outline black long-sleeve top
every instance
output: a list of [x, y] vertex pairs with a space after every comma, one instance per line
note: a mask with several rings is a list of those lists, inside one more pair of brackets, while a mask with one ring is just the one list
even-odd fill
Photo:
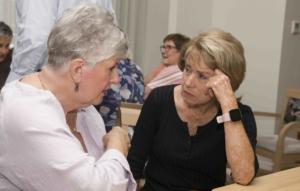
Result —
[[[224, 186], [226, 177], [226, 162], [225, 139], [223, 125], [217, 123], [215, 118], [206, 125], [199, 127], [195, 136], [190, 136], [188, 131], [187, 124], [180, 119], [175, 108], [174, 95], [174, 85], [157, 88], [153, 90], [144, 104], [136, 126], [128, 156], [128, 160], [135, 179], [141, 179], [145, 174], [146, 182], [143, 190], [168, 191], [181, 191], [194, 189], [199, 190], [210, 190], [216, 187]], [[239, 103], [239, 107], [243, 117], [243, 122], [246, 132], [254, 150], [256, 145], [256, 126], [253, 114], [250, 107]], [[257, 159], [255, 159], [256, 172], [258, 168]]]

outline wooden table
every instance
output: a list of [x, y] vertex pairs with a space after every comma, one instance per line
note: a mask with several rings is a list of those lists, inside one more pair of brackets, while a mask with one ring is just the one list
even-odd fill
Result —
[[239, 184], [233, 184], [213, 189], [213, 191], [300, 191], [300, 167], [295, 167], [297, 168], [294, 168], [278, 172], [263, 176], [255, 178], [251, 184], [247, 186], [237, 185]]

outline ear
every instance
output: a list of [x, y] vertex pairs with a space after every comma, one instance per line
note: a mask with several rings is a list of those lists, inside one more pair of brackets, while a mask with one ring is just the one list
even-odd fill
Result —
[[72, 78], [75, 84], [76, 83], [80, 83], [81, 79], [82, 79], [83, 69], [83, 68], [86, 63], [82, 58], [78, 58], [71, 60], [69, 66], [69, 71]]

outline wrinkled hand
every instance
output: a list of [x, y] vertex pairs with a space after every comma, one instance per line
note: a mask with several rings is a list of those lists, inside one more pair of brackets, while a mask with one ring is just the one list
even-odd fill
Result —
[[126, 157], [127, 156], [129, 147], [130, 147], [130, 140], [128, 134], [128, 127], [121, 127], [117, 126], [117, 127], [112, 128], [112, 130], [103, 137], [103, 142], [106, 149], [116, 149], [123, 153]]
[[232, 89], [232, 88], [229, 77], [224, 74], [223, 72], [218, 69], [215, 70], [215, 75], [209, 78], [209, 79], [206, 85], [207, 85], [209, 93], [209, 94], [211, 97], [215, 96], [222, 108], [235, 108], [237, 107], [237, 103], [236, 98]]

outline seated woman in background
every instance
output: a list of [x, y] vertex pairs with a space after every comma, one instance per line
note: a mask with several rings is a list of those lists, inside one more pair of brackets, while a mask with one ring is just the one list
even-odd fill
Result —
[[121, 102], [138, 103], [143, 104], [144, 100], [144, 80], [143, 75], [141, 69], [138, 65], [134, 63], [128, 58], [120, 60], [118, 67], [118, 71], [120, 78], [120, 83], [111, 85], [110, 89], [108, 89], [106, 94], [103, 98], [102, 104], [95, 106], [100, 113], [105, 123], [106, 131], [109, 132], [113, 127], [117, 125], [117, 110]]
[[181, 80], [182, 73], [178, 67], [178, 64], [180, 56], [180, 52], [182, 48], [190, 39], [187, 37], [183, 35], [178, 33], [173, 33], [175, 34], [170, 34], [166, 36], [163, 40], [163, 45], [160, 46], [160, 49], [162, 57], [162, 63], [148, 74], [145, 77], [145, 93], [144, 97], [146, 98], [148, 96], [152, 89], [162, 86], [174, 84], [180, 84]]
[[233, 181], [243, 185], [249, 184], [255, 175], [258, 165], [255, 154], [256, 138], [256, 123], [251, 108], [237, 101], [234, 92], [239, 87], [245, 76], [245, 64], [244, 51], [241, 43], [229, 33], [219, 30], [212, 30], [200, 34], [189, 42], [182, 52], [182, 60], [178, 66], [183, 70], [182, 84], [160, 87], [153, 90], [145, 102], [136, 126], [128, 156], [129, 163], [134, 176], [138, 182], [145, 172], [146, 183], [142, 190], [152, 191], [157, 190], [165, 191], [182, 190], [208, 190], [225, 185], [226, 165], [231, 169]]
[[112, 15], [102, 8], [93, 4], [82, 4], [66, 11], [54, 26], [48, 38], [48, 62], [41, 71], [27, 75], [18, 80], [6, 84], [1, 91], [0, 108], [0, 190], [11, 191], [20, 190], [59, 191], [134, 191], [136, 186], [126, 159], [129, 143], [128, 133], [127, 129], [118, 127], [106, 134], [104, 123], [101, 117], [92, 104], [99, 104], [111, 83], [118, 83], [119, 79], [117, 72], [117, 62], [126, 55], [128, 47], [124, 33], [114, 24]]
[[12, 54], [12, 49], [9, 47], [11, 43], [13, 35], [11, 28], [5, 23], [0, 21], [0, 91], [1, 89], [5, 83], [7, 77], [10, 71], [11, 58]]

